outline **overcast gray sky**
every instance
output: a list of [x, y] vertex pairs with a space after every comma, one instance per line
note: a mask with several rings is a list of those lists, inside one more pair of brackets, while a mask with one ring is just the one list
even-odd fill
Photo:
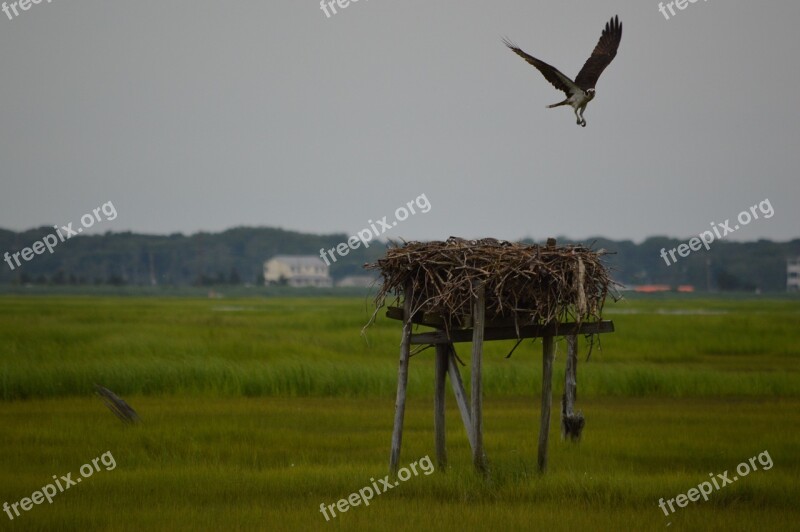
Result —
[[[788, 239], [800, 236], [800, 72], [798, 68], [800, 1], [698, 1], [666, 21], [653, 0], [591, 1], [361, 0], [327, 19], [317, 0], [241, 1], [173, 0], [124, 2], [55, 0], [34, 5], [11, 20], [0, 12], [0, 180], [0, 227], [16, 230], [71, 221], [110, 200], [119, 216], [93, 229], [155, 233], [214, 231], [241, 225], [275, 226], [309, 232], [354, 232], [424, 193], [432, 205], [430, 212], [411, 217], [384, 236], [424, 239], [491, 236], [510, 239], [563, 235], [580, 239], [595, 235], [640, 240], [651, 235], [690, 237], [768, 197], [776, 215], [756, 221], [729, 236], [733, 240]], [[600, 79], [596, 97], [586, 110], [587, 128], [577, 126], [570, 108], [544, 109], [564, 98], [541, 75], [501, 44], [502, 36], [574, 77], [593, 48], [607, 19], [618, 13], [625, 28], [619, 54]]]

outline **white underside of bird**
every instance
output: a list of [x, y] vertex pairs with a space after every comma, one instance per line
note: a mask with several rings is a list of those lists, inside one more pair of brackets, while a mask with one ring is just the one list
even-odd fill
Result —
[[568, 78], [564, 77], [565, 83], [570, 86], [570, 90], [571, 94], [568, 98], [561, 102], [547, 106], [547, 108], [552, 108], [567, 105], [571, 106], [574, 110], [578, 125], [585, 127], [586, 123], [583, 114], [587, 105], [595, 97], [595, 89], [589, 89], [585, 91], [576, 85]]

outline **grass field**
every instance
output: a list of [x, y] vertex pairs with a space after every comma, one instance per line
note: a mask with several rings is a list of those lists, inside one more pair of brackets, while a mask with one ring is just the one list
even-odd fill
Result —
[[[454, 401], [447, 395], [449, 470], [415, 477], [327, 522], [318, 507], [336, 502], [386, 474], [394, 401], [400, 324], [382, 317], [360, 337], [371, 310], [363, 298], [190, 299], [2, 296], [0, 306], [0, 502], [12, 504], [62, 476], [110, 450], [116, 464], [12, 520], [0, 512], [0, 529], [19, 530], [660, 530], [800, 530], [800, 328], [800, 300], [674, 298], [625, 301], [606, 307], [617, 327], [579, 368], [578, 403], [588, 422], [579, 446], [559, 441], [557, 415], [553, 418], [549, 472], [543, 476], [536, 472], [541, 360], [539, 343], [525, 342], [506, 360], [513, 341], [487, 344], [484, 365], [484, 435], [492, 474], [488, 482], [472, 472], [468, 443]], [[433, 455], [431, 349], [412, 358], [402, 465]], [[657, 505], [727, 470], [732, 479], [738, 464], [767, 450], [775, 466], [757, 471], [666, 517]], [[136, 427], [123, 427], [91, 392], [95, 381], [125, 397], [144, 421]], [[558, 344], [555, 398], [561, 394], [565, 346]], [[458, 352], [467, 360], [467, 343]]]

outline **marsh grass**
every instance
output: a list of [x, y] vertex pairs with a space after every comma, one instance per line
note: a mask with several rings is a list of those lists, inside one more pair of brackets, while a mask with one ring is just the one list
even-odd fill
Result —
[[[0, 298], [0, 398], [4, 400], [90, 394], [95, 381], [120, 394], [213, 394], [219, 396], [331, 396], [354, 397], [385, 396], [394, 391], [400, 324], [382, 317], [363, 337], [359, 334], [371, 311], [367, 299], [255, 299], [219, 300], [135, 298], [26, 298], [7, 296]], [[618, 332], [603, 336], [588, 362], [579, 362], [580, 393], [586, 396], [800, 396], [798, 324], [800, 304], [792, 301], [763, 302], [756, 300], [713, 302], [691, 299], [686, 301], [624, 302], [608, 306]], [[516, 395], [540, 390], [540, 344], [526, 340], [509, 359], [504, 359], [514, 342], [494, 342], [485, 346], [486, 393]], [[409, 387], [412, 394], [432, 393], [432, 349], [412, 358]], [[563, 380], [564, 341], [560, 341], [556, 361], [556, 382]], [[457, 345], [466, 360], [469, 343]], [[691, 314], [700, 310], [719, 313]], [[588, 352], [582, 341], [581, 354]]]
[[[799, 521], [800, 344], [797, 329], [800, 306], [796, 301], [669, 299], [627, 301], [607, 307], [618, 332], [603, 336], [602, 351], [595, 348], [590, 362], [579, 362], [577, 406], [588, 420], [579, 446], [559, 441], [558, 416], [552, 418], [548, 474], [541, 476], [536, 469], [541, 360], [539, 343], [526, 342], [505, 360], [513, 342], [487, 343], [484, 366], [484, 433], [491, 474], [487, 482], [473, 472], [469, 447], [450, 391], [447, 397], [447, 432], [450, 469], [427, 476], [420, 475], [327, 523], [319, 511], [320, 503], [332, 504], [387, 473], [400, 328], [398, 322], [381, 318], [368, 332], [368, 343], [358, 335], [371, 310], [364, 299], [188, 299], [0, 296], [0, 502], [14, 502], [108, 450], [114, 454], [117, 469], [101, 472], [11, 522], [0, 512], [0, 528], [12, 530], [267, 530], [271, 531], [362, 530], [792, 530]], [[401, 466], [433, 453], [432, 412], [433, 369], [430, 349], [412, 358]], [[768, 471], [758, 471], [665, 518], [657, 500], [675, 496], [767, 449], [775, 465]], [[92, 393], [95, 381], [119, 394], [138, 411], [142, 424], [124, 427]], [[555, 394], [561, 394], [565, 345], [559, 342]], [[466, 361], [468, 343], [458, 349]]]
[[[582, 405], [589, 421], [581, 445], [559, 442], [554, 421], [549, 472], [543, 477], [536, 472], [537, 407], [530, 397], [488, 397], [485, 406], [485, 435], [492, 477], [487, 482], [473, 472], [465, 435], [450, 396], [447, 413], [449, 469], [415, 477], [326, 523], [318, 508], [321, 503], [331, 504], [386, 474], [393, 401], [359, 398], [229, 398], [132, 396], [147, 422], [135, 427], [124, 427], [97, 402], [86, 398], [53, 399], [0, 403], [0, 501], [16, 501], [38, 489], [54, 475], [75, 471], [89, 459], [110, 449], [116, 459], [116, 469], [99, 473], [54, 498], [54, 504], [38, 506], [2, 527], [23, 530], [323, 530], [334, 529], [359, 530], [526, 530], [535, 529], [658, 530], [668, 526], [696, 530], [790, 530], [798, 517], [796, 479], [800, 469], [796, 439], [787, 438], [785, 423], [797, 425], [800, 399], [756, 400], [617, 398], [594, 399]], [[772, 470], [756, 472], [665, 518], [657, 500], [683, 493], [708, 478], [708, 473], [728, 470], [767, 449], [773, 461]], [[432, 453], [433, 441], [430, 400], [410, 400], [401, 466]]]

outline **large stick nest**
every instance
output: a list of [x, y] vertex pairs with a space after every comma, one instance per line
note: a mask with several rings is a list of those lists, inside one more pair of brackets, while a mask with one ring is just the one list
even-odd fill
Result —
[[386, 304], [386, 299], [394, 296], [394, 304], [411, 294], [412, 315], [422, 312], [440, 316], [449, 327], [463, 327], [472, 313], [472, 305], [482, 284], [485, 291], [485, 312], [487, 321], [510, 319], [518, 325], [573, 321], [599, 321], [607, 293], [613, 284], [608, 269], [601, 259], [605, 252], [574, 245], [558, 246], [551, 239], [547, 246], [527, 245], [487, 238], [469, 241], [451, 236], [446, 242], [408, 242], [389, 248], [385, 256], [374, 263], [365, 265], [365, 269], [378, 270], [382, 277], [382, 284], [375, 298], [376, 311]]

